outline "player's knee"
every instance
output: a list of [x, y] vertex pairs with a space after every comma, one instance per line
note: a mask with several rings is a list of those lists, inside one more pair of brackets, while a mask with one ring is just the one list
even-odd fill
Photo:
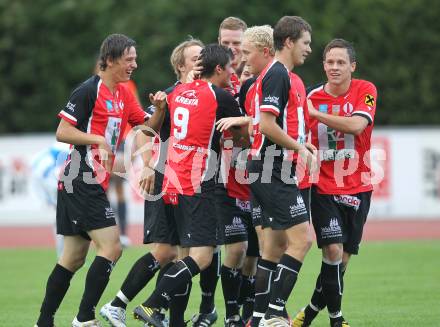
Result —
[[109, 245], [102, 249], [97, 254], [104, 257], [113, 262], [117, 262], [121, 256], [122, 254], [122, 246], [120, 242], [116, 242], [113, 244]]
[[342, 260], [343, 255], [343, 251], [342, 244], [331, 244], [324, 246], [323, 249], [324, 258], [329, 261], [334, 262]]
[[237, 243], [231, 246], [228, 246], [226, 252], [226, 256], [225, 260], [236, 263], [235, 264], [235, 265], [242, 262], [243, 261], [246, 254], [247, 248], [247, 243], [245, 242], [240, 242], [242, 243]]
[[191, 256], [193, 259], [197, 264], [200, 270], [201, 271], [202, 271], [207, 268], [208, 268], [212, 261], [212, 255], [210, 256], [201, 256], [197, 255], [195, 256]]
[[59, 261], [59, 264], [64, 267], [68, 270], [72, 272], [75, 272], [81, 268], [85, 263], [86, 258], [83, 256], [78, 256], [70, 257], [62, 256]]
[[162, 267], [169, 263], [177, 258], [177, 251], [174, 247], [168, 246], [170, 247], [164, 247], [156, 248], [152, 253], [154, 257], [159, 263]]

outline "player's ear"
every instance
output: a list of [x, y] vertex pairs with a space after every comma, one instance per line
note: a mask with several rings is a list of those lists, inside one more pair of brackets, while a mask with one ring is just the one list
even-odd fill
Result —
[[351, 69], [351, 73], [353, 73], [355, 71], [356, 67], [356, 62], [352, 62], [350, 65], [351, 67], [350, 71]]
[[219, 74], [221, 73], [223, 69], [220, 65], [216, 65], [215, 70], [216, 73]]

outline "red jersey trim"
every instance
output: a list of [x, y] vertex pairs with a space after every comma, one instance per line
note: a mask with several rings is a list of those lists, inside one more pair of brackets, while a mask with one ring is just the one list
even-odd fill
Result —
[[269, 105], [264, 105], [260, 106], [260, 111], [263, 112], [271, 112], [275, 114], [277, 116], [279, 116], [280, 111], [279, 110], [277, 107]]
[[71, 115], [67, 113], [63, 110], [58, 114], [58, 117], [63, 119], [72, 124], [76, 126], [77, 124], [77, 119]]

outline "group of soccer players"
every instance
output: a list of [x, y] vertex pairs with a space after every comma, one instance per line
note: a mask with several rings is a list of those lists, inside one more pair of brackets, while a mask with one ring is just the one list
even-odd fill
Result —
[[[141, 127], [149, 143], [159, 142], [158, 146], [142, 154], [146, 168], [140, 187], [148, 194], [145, 203], [144, 243], [152, 245], [149, 252], [134, 263], [115, 298], [101, 308], [99, 313], [114, 327], [126, 327], [126, 306], [159, 271], [156, 286], [146, 301], [134, 308], [133, 315], [147, 326], [165, 327], [165, 313], [169, 308], [169, 326], [185, 326], [184, 316], [194, 276], [200, 273], [202, 296], [199, 313], [191, 320], [192, 326], [211, 326], [218, 318], [214, 303], [214, 293], [220, 275], [225, 304], [224, 326], [309, 326], [320, 310], [327, 307], [331, 326], [349, 326], [342, 316], [341, 305], [344, 273], [351, 255], [357, 254], [369, 208], [371, 192], [369, 153], [377, 93], [373, 83], [351, 78], [357, 64], [352, 44], [342, 39], [334, 39], [324, 48], [323, 63], [327, 81], [311, 88], [307, 94], [302, 79], [292, 71], [311, 53], [311, 26], [299, 16], [284, 16], [272, 28], [268, 25], [248, 27], [240, 18], [228, 17], [220, 24], [218, 44], [203, 45], [199, 40], [189, 39], [178, 45], [171, 54], [171, 63], [179, 81], [167, 89], [150, 95], [152, 105], [145, 112], [121, 82], [128, 81], [137, 65], [135, 43], [124, 35], [114, 34], [106, 38], [101, 46], [100, 72], [76, 88], [60, 115], [57, 140], [74, 145], [58, 186], [57, 232], [65, 236], [64, 252], [48, 279], [45, 295], [36, 327], [53, 327], [55, 313], [68, 289], [73, 274], [83, 265], [91, 240], [95, 243], [97, 254], [88, 271], [82, 301], [71, 326], [102, 326], [95, 316], [95, 308], [108, 282], [111, 271], [121, 252], [114, 214], [105, 195], [115, 150], [127, 124]], [[305, 257], [312, 244], [310, 217], [322, 252], [322, 265], [310, 303], [291, 320], [285, 308]], [[241, 83], [238, 75], [242, 69], [254, 76]], [[225, 256], [222, 264], [219, 255], [219, 245], [224, 245]]]

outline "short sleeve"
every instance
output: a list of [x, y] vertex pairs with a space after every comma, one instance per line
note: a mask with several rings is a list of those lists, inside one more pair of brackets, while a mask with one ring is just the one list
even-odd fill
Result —
[[90, 117], [96, 98], [92, 96], [92, 89], [90, 84], [86, 82], [73, 91], [67, 103], [63, 109], [59, 112], [58, 117], [70, 123], [75, 126], [80, 126]]
[[124, 100], [124, 102], [127, 107], [124, 109], [129, 110], [128, 117], [128, 122], [131, 126], [135, 126], [143, 124], [150, 117], [147, 112], [145, 112], [137, 99], [131, 91], [126, 87], [124, 87], [125, 102]]
[[287, 71], [284, 67], [274, 66], [268, 70], [262, 81], [262, 96], [261, 103], [259, 108], [261, 112], [270, 112], [278, 117], [285, 107], [287, 103], [289, 93], [290, 85], [290, 81], [289, 76]]
[[375, 86], [371, 83], [366, 81], [360, 81], [361, 83], [359, 87], [358, 93], [352, 116], [357, 115], [364, 117], [368, 120], [370, 126], [374, 122], [374, 118], [376, 109], [377, 91]]

